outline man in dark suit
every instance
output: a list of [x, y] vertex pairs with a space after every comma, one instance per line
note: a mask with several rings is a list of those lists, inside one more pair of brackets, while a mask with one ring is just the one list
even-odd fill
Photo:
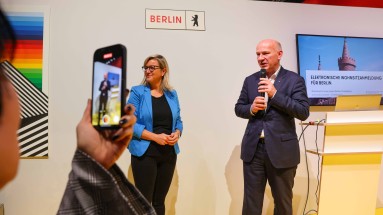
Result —
[[[275, 203], [274, 215], [292, 215], [292, 202], [293, 194], [292, 190], [297, 167], [300, 161], [300, 154], [299, 145], [296, 132], [295, 119], [304, 120], [308, 118], [309, 114], [309, 102], [304, 79], [294, 72], [285, 69], [279, 64], [283, 54], [282, 48], [279, 42], [271, 39], [261, 40], [256, 47], [257, 60], [260, 67], [266, 70], [266, 78], [261, 78], [261, 72], [257, 72], [247, 77], [244, 82], [240, 96], [235, 106], [235, 112], [238, 117], [248, 119], [248, 123], [243, 138], [241, 148], [241, 158], [243, 161], [244, 183], [244, 197], [242, 215], [261, 215], [262, 211], [265, 187], [268, 180]], [[266, 94], [263, 98], [262, 93]]]

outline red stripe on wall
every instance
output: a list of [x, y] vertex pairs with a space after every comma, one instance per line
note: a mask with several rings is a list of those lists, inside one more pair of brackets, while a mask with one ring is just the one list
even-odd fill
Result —
[[370, 7], [383, 8], [383, 0], [305, 0], [304, 3], [311, 4], [319, 4], [330, 5], [349, 6], [368, 7]]

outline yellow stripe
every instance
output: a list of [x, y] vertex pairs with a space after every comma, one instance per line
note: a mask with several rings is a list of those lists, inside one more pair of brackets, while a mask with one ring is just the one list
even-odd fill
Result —
[[[383, 208], [377, 208], [376, 210], [376, 214], [374, 215], [383, 215]], [[310, 214], [313, 215], [317, 215], [317, 213], [312, 213], [314, 214]]]
[[361, 164], [379, 164], [381, 163], [382, 153], [373, 153], [375, 154], [367, 153], [363, 154], [351, 154], [343, 155], [345, 154], [328, 155], [324, 155], [323, 158], [323, 164], [326, 165], [340, 165]]
[[31, 63], [25, 62], [21, 62], [19, 63], [13, 63], [14, 66], [19, 69], [26, 68], [40, 68], [41, 70], [42, 66], [42, 63]]
[[356, 135], [372, 135], [381, 134], [383, 129], [383, 124], [356, 124], [352, 126], [348, 125], [326, 126], [326, 135], [329, 136], [341, 136], [345, 135], [349, 136]]
[[383, 215], [383, 208], [377, 208], [376, 211], [376, 215]]

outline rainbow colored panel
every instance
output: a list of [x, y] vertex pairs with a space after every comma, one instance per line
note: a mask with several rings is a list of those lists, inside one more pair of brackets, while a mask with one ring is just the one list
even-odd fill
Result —
[[43, 64], [43, 46], [44, 14], [39, 12], [12, 12], [6, 14], [15, 32], [17, 39], [17, 44], [14, 58], [11, 64], [16, 68], [30, 81], [39, 89], [42, 90]]

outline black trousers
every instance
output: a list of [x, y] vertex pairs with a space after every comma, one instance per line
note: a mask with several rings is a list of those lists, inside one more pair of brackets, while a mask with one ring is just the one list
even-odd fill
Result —
[[171, 153], [152, 153], [149, 155], [144, 154], [142, 157], [131, 156], [131, 161], [132, 169], [135, 185], [144, 196], [152, 205], [156, 211], [158, 215], [165, 215], [165, 199], [170, 187], [174, 172], [176, 164], [177, 156], [172, 148]]
[[244, 184], [244, 196], [242, 214], [245, 215], [261, 215], [262, 211], [265, 189], [267, 181], [269, 182], [274, 200], [274, 215], [292, 215], [292, 202], [293, 194], [292, 190], [294, 183], [294, 179], [296, 172], [297, 166], [289, 168], [275, 168], [271, 163], [266, 150], [265, 143], [259, 141], [254, 158], [251, 162], [243, 162]]
[[106, 108], [108, 97], [109, 96], [100, 96], [99, 111], [100, 113], [101, 111], [104, 115], [106, 112]]

